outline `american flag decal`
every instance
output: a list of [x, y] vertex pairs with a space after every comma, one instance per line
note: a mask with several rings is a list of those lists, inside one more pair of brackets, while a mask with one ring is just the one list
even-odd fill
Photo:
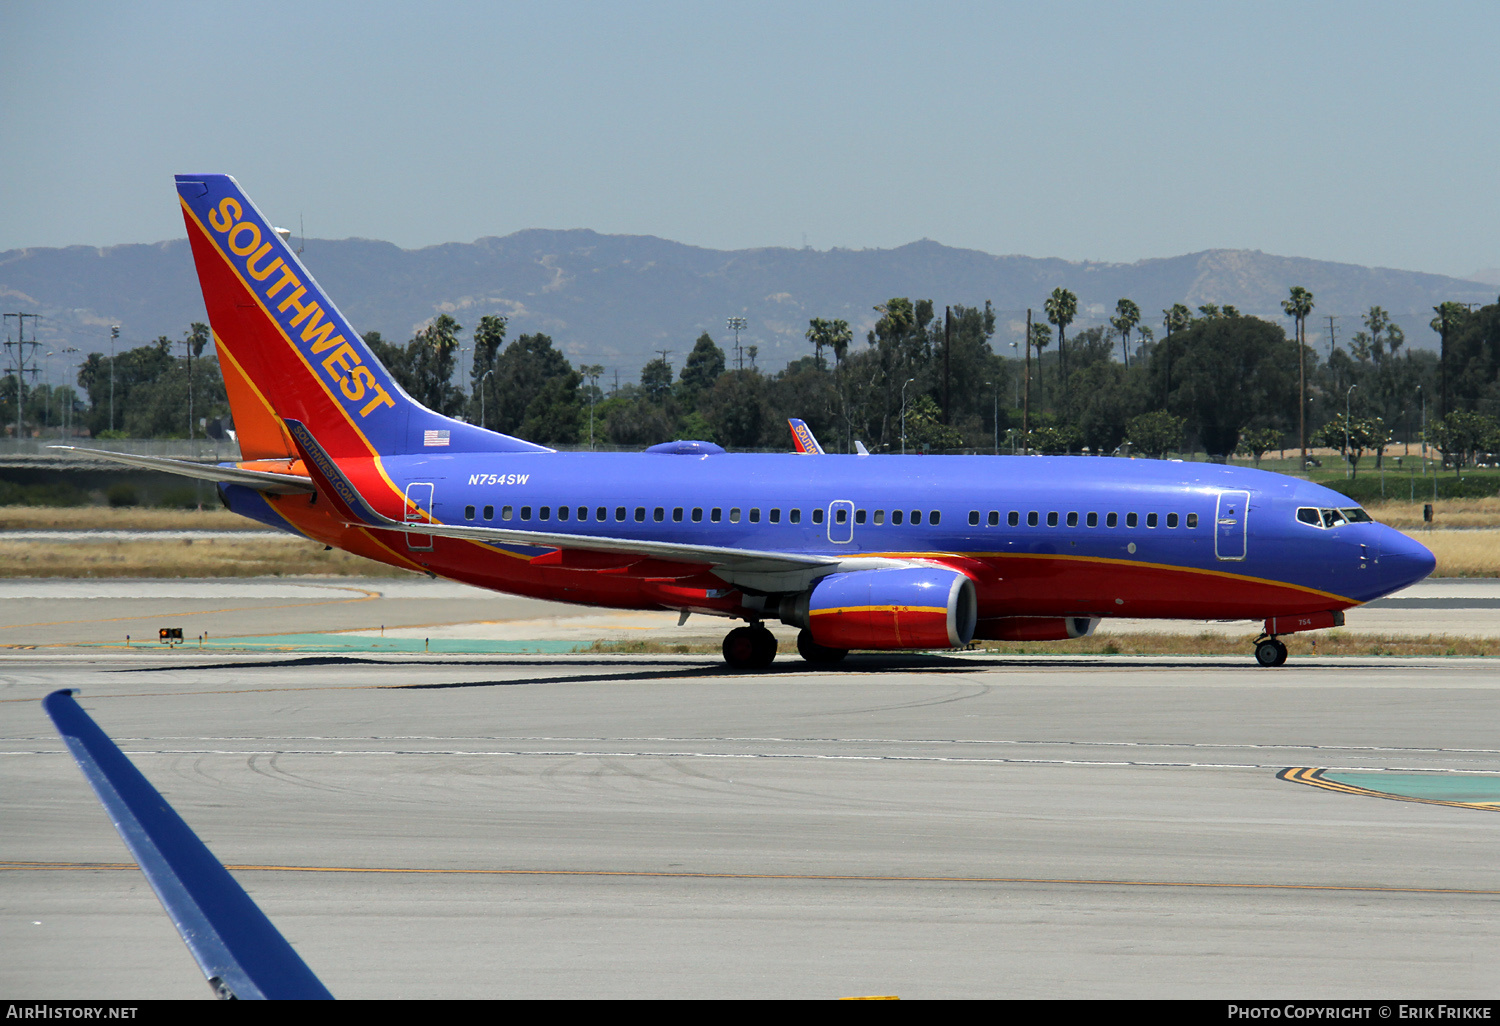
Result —
[[424, 431], [424, 441], [423, 443], [425, 447], [444, 447], [450, 445], [450, 431], [447, 429], [429, 429]]

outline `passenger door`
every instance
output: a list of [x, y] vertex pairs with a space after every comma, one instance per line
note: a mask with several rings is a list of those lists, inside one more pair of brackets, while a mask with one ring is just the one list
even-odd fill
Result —
[[828, 508], [828, 537], [830, 542], [837, 544], [846, 544], [852, 541], [854, 510], [854, 504], [847, 500], [838, 500], [831, 503]]
[[[410, 483], [405, 490], [406, 503], [404, 520], [408, 523], [423, 523], [430, 522], [433, 505], [434, 487], [433, 483]], [[433, 536], [424, 534], [406, 534], [409, 551], [433, 551]]]
[[1250, 493], [1246, 491], [1232, 491], [1219, 493], [1215, 522], [1215, 555], [1221, 561], [1245, 560], [1247, 551], [1247, 530], [1248, 508]]

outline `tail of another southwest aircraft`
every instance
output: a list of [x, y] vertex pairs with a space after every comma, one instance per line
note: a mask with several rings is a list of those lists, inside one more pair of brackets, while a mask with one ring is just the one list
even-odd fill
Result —
[[348, 457], [471, 451], [550, 451], [542, 447], [437, 414], [413, 400], [399, 386], [232, 177], [225, 175], [178, 175], [176, 184], [244, 460], [296, 458], [297, 450], [283, 422], [290, 418], [310, 426], [331, 457]]

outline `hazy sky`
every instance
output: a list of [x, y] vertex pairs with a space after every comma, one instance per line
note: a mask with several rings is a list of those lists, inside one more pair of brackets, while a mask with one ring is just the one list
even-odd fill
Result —
[[989, 252], [1126, 262], [1223, 246], [1458, 275], [1500, 266], [1499, 2], [1093, 3], [609, 3], [182, 3], [3, 0], [0, 17], [0, 248], [150, 242], [183, 235], [170, 176], [175, 172], [231, 172], [273, 220], [322, 238], [373, 237], [412, 247], [541, 227], [655, 235], [710, 247], [893, 247], [922, 237]]

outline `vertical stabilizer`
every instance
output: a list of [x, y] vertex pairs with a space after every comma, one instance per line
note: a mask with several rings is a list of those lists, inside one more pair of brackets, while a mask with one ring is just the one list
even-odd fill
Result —
[[244, 456], [247, 460], [296, 455], [282, 421], [292, 418], [313, 427], [331, 456], [342, 457], [477, 451], [551, 451], [542, 447], [437, 414], [413, 400], [399, 386], [232, 177], [225, 175], [178, 175], [176, 185]]

